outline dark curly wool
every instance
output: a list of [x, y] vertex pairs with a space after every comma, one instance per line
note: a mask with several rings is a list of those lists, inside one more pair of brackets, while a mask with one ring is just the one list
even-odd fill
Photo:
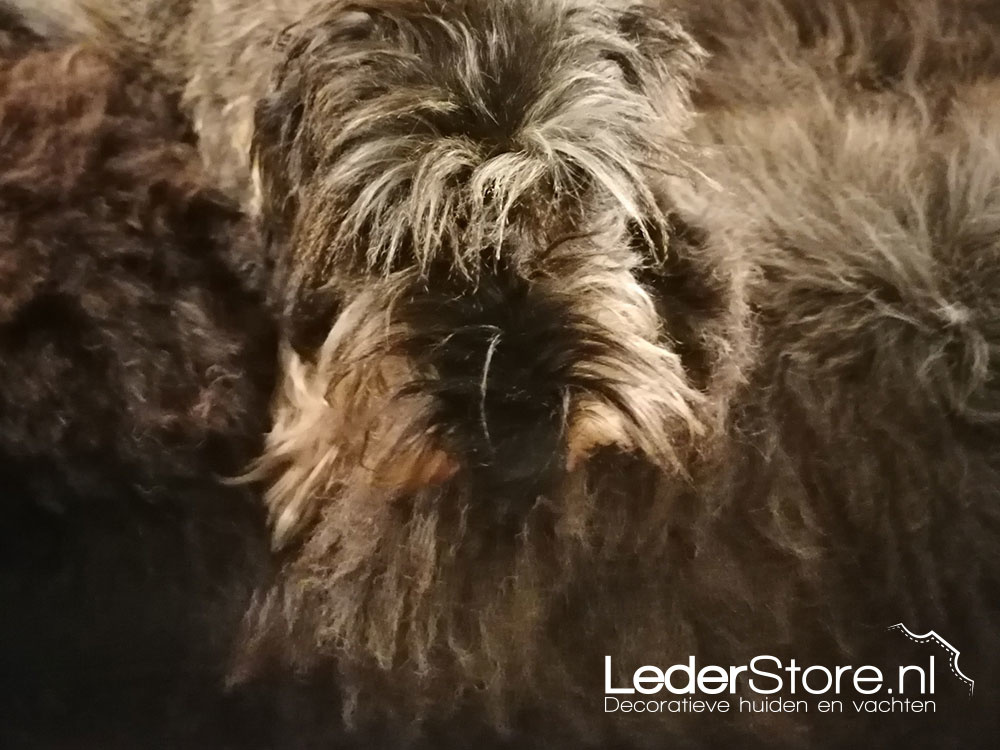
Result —
[[0, 746], [11, 748], [88, 747], [188, 747], [229, 717], [226, 727], [240, 727], [221, 688], [229, 646], [259, 572], [264, 570], [263, 520], [251, 492], [222, 487], [221, 478], [239, 473], [259, 448], [271, 388], [275, 337], [259, 288], [259, 247], [255, 233], [232, 206], [209, 187], [170, 98], [150, 93], [149, 82], [122, 74], [85, 48], [30, 51], [31, 38], [10, 25], [0, 38], [0, 505]]
[[[149, 65], [179, 96], [215, 178], [257, 214], [278, 264], [274, 279], [284, 338], [270, 434], [251, 475], [265, 479], [277, 568], [273, 578], [231, 566], [161, 600], [204, 615], [205, 631], [181, 626], [175, 653], [219, 655], [212, 638], [240, 640], [227, 699], [207, 687], [224, 669], [177, 669], [170, 674], [204, 701], [156, 704], [183, 717], [159, 732], [178, 748], [200, 720], [218, 747], [613, 748], [995, 748], [1000, 729], [1000, 395], [997, 388], [1000, 311], [1000, 14], [989, 0], [187, 0], [22, 2], [35, 23], [91, 35], [131, 65]], [[612, 656], [615, 686], [645, 664], [743, 665], [759, 654], [827, 666], [924, 664], [928, 653], [889, 628], [898, 623], [948, 638], [976, 687], [971, 697], [939, 653], [935, 714], [859, 714], [844, 691], [845, 712], [697, 713], [604, 713], [604, 656]], [[217, 452], [186, 454], [184, 441], [142, 443], [142, 429], [105, 454], [160, 487], [204, 471], [239, 454], [246, 423], [223, 435]], [[37, 441], [48, 471], [86, 498], [110, 481], [97, 460], [68, 452], [69, 431]], [[133, 381], [76, 370], [87, 392], [59, 412], [72, 425], [104, 381], [116, 420], [139, 404]], [[234, 542], [212, 546], [199, 534], [178, 545], [182, 567], [203, 560], [204, 548], [253, 555], [253, 522], [232, 528]], [[92, 619], [148, 651], [134, 618], [119, 609]], [[261, 339], [243, 314], [231, 329], [221, 325], [204, 345]], [[165, 298], [168, 311], [214, 277], [203, 270]], [[89, 207], [73, 238], [96, 230], [111, 198]], [[163, 317], [136, 320], [144, 343], [171, 329]], [[118, 291], [136, 272], [120, 268], [92, 279]], [[58, 328], [75, 345], [83, 315], [63, 315]], [[23, 675], [49, 660], [14, 648]], [[109, 370], [157, 356], [127, 357], [118, 343]], [[226, 596], [226, 584], [258, 588], [253, 599]], [[127, 535], [92, 552], [128, 553]], [[119, 331], [130, 318], [108, 315], [98, 330]], [[114, 607], [158, 599], [114, 594]], [[80, 307], [123, 295], [103, 288]], [[32, 372], [3, 387], [36, 388]], [[86, 166], [86, 175], [107, 173], [112, 159]], [[61, 622], [27, 609], [23, 622]], [[75, 515], [64, 533], [86, 540]], [[238, 522], [237, 502], [217, 517]], [[60, 519], [33, 499], [31, 512]], [[239, 299], [228, 285], [213, 301]], [[58, 175], [71, 159], [45, 162]], [[34, 209], [21, 200], [10, 221]], [[239, 255], [240, 228], [227, 229]], [[32, 425], [49, 414], [32, 406]]]

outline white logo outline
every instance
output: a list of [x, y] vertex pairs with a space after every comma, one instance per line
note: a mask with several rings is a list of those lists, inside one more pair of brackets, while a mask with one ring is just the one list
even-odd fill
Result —
[[913, 632], [902, 623], [897, 623], [886, 630], [898, 630], [911, 640], [919, 644], [924, 644], [932, 642], [942, 647], [949, 652], [949, 666], [954, 675], [969, 686], [969, 695], [973, 695], [975, 682], [962, 672], [958, 665], [960, 653], [957, 649], [933, 630], [921, 635]]

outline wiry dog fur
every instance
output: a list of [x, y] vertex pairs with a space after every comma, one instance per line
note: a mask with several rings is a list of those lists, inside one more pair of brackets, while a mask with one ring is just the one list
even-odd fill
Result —
[[[361, 727], [372, 715], [406, 728], [414, 716], [461, 747], [482, 723], [543, 746], [735, 742], [801, 746], [887, 740], [931, 747], [993, 738], [1000, 568], [994, 305], [1000, 160], [995, 102], [999, 23], [991, 3], [955, 0], [899, 2], [758, 0], [649, 4], [566, 1], [321, 3], [291, 0], [267, 3], [181, 3], [158, 15], [108, 12], [85, 17], [131, 59], [148, 57], [188, 98], [207, 158], [243, 175], [237, 192], [262, 218], [278, 263], [286, 342], [274, 428], [255, 474], [272, 482], [268, 499], [285, 565], [250, 616], [242, 676], [274, 668], [274, 655], [302, 669], [336, 669], [348, 719]], [[622, 674], [648, 662], [736, 664], [775, 651], [807, 663], [865, 663], [891, 653], [883, 628], [900, 621], [947, 634], [980, 669], [976, 700], [930, 720], [770, 715], [624, 717], [599, 713], [603, 655], [613, 654]], [[689, 131], [689, 89], [698, 119]]]
[[[434, 713], [475, 688], [500, 722], [511, 705], [529, 704], [552, 686], [533, 666], [553, 650], [551, 626], [564, 616], [579, 558], [616, 559], [622, 548], [603, 539], [591, 459], [603, 452], [636, 455], [647, 465], [683, 482], [700, 445], [718, 426], [735, 377], [730, 329], [740, 323], [735, 264], [706, 261], [712, 250], [670, 247], [664, 172], [685, 170], [679, 144], [686, 121], [686, 79], [701, 53], [677, 27], [638, 5], [518, 2], [502, 3], [356, 5], [308, 16], [282, 40], [285, 57], [257, 114], [255, 149], [264, 194], [264, 220], [286, 246], [286, 315], [290, 336], [273, 432], [255, 474], [274, 478], [269, 497], [278, 545], [297, 539], [281, 584], [262, 600], [250, 645], [259, 653], [276, 645], [300, 665], [335, 655], [350, 702], [363, 713], [390, 680], [399, 709]], [[689, 374], [642, 275], [657, 276], [668, 253], [679, 275], [663, 285], [687, 286], [695, 312], [683, 343], [704, 356], [701, 384]], [[572, 670], [556, 660], [550, 678], [576, 680]], [[636, 525], [656, 510], [638, 503]]]
[[95, 52], [80, 48], [46, 50], [24, 30], [6, 24], [0, 39], [0, 377], [0, 594], [4, 610], [0, 632], [0, 691], [4, 696], [0, 742], [5, 747], [135, 747], [135, 737], [158, 746], [189, 746], [223, 726], [240, 727], [221, 688], [234, 633], [267, 558], [262, 518], [252, 493], [223, 486], [258, 451], [265, 431], [277, 340], [259, 285], [261, 247], [256, 231], [206, 179], [172, 98], [152, 93], [148, 80], [121, 73]]

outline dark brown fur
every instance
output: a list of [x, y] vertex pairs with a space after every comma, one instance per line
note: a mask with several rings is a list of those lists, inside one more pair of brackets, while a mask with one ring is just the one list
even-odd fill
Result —
[[152, 92], [149, 81], [117, 70], [95, 52], [81, 48], [43, 50], [24, 30], [7, 26], [0, 64], [0, 590], [4, 613], [0, 627], [0, 744], [7, 748], [192, 746], [247, 723], [232, 716], [239, 703], [221, 690], [233, 636], [251, 590], [266, 568], [263, 520], [251, 492], [224, 488], [222, 479], [239, 472], [258, 448], [264, 430], [275, 356], [273, 324], [261, 298], [257, 233], [206, 179], [172, 99]]

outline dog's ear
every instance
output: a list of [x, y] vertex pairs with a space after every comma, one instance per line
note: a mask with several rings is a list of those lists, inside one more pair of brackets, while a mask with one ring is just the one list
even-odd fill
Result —
[[624, 80], [630, 86], [653, 98], [654, 103], [664, 105], [668, 103], [655, 101], [665, 95], [670, 102], [677, 102], [677, 96], [686, 104], [690, 80], [704, 62], [706, 53], [674, 18], [675, 14], [663, 3], [656, 0], [625, 0], [612, 6], [615, 35], [624, 43], [620, 46], [610, 44], [607, 57], [621, 68]]
[[375, 31], [375, 18], [371, 12], [353, 6], [341, 12], [323, 15], [321, 20], [306, 19], [286, 28], [275, 38], [274, 46], [283, 58], [273, 75], [267, 95], [258, 102], [255, 112], [252, 151], [255, 168], [263, 190], [264, 208], [270, 211], [269, 220], [272, 225], [286, 226], [297, 209], [295, 192], [289, 186], [305, 184], [316, 165], [316, 155], [302, 130], [303, 120], [310, 97], [309, 78], [303, 74], [303, 68], [320, 49], [325, 56], [331, 54], [331, 47], [338, 44], [347, 45], [367, 38]]
[[690, 93], [695, 76], [704, 64], [707, 54], [676, 20], [677, 14], [662, 0], [612, 0], [606, 7], [606, 21], [610, 27], [603, 56], [620, 69], [622, 83], [635, 94], [636, 107], [643, 110], [643, 116], [637, 124], [636, 135], [642, 143], [635, 165], [640, 169], [649, 192], [641, 214], [630, 217], [629, 227], [630, 245], [642, 257], [662, 262], [666, 257], [670, 238], [668, 218], [673, 201], [666, 197], [670, 177], [689, 177], [689, 145], [685, 136], [693, 118]]

